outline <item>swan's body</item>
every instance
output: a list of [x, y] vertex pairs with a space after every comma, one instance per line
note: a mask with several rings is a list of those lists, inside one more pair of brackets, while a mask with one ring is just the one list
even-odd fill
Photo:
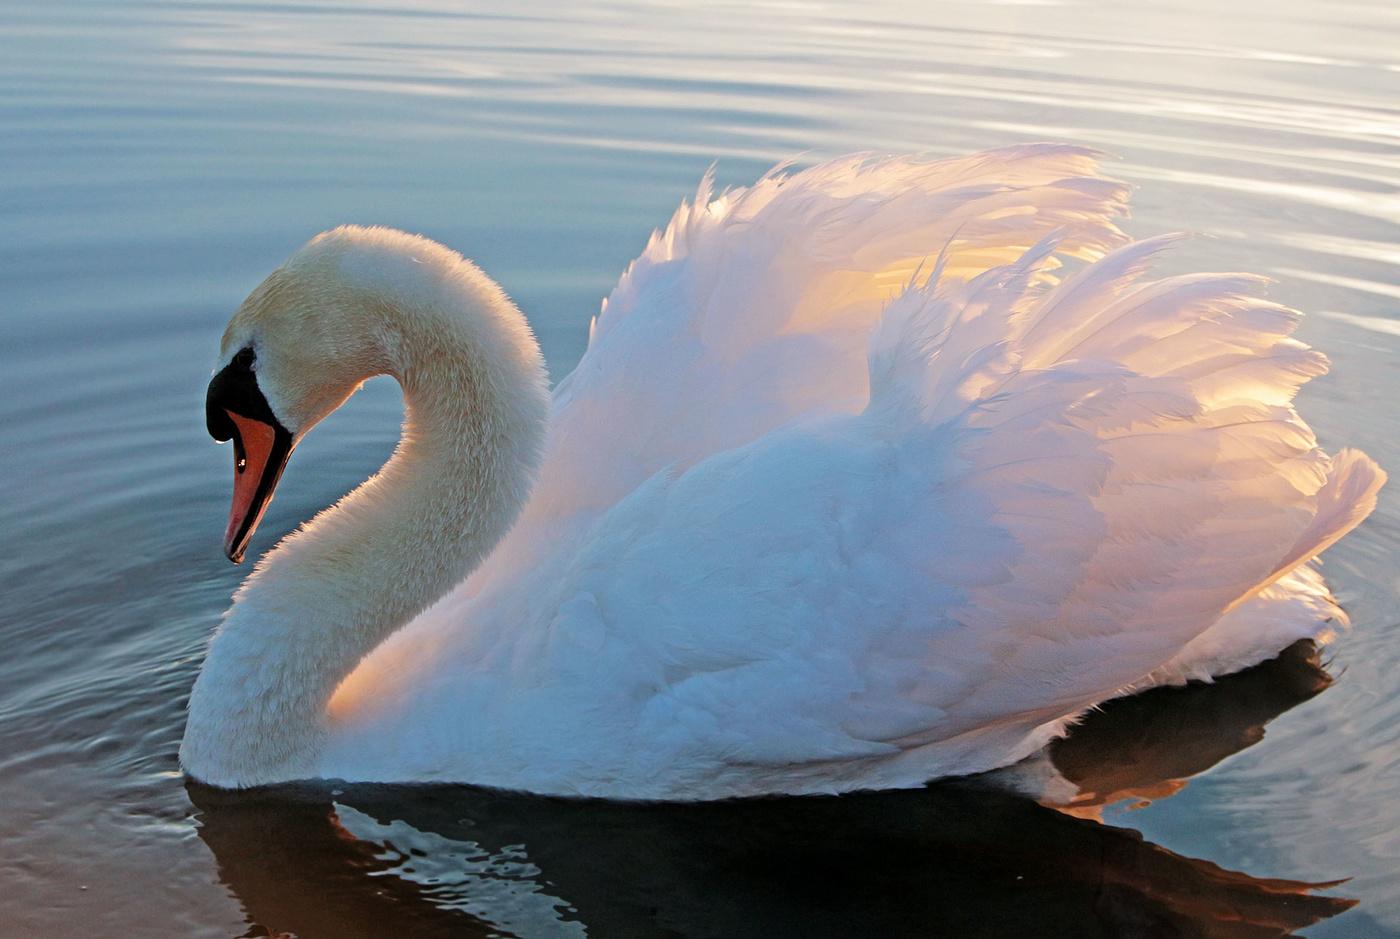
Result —
[[[1128, 244], [1110, 220], [1123, 209], [1124, 187], [1096, 177], [1090, 153], [1039, 145], [944, 161], [836, 162], [683, 207], [614, 289], [578, 367], [548, 399], [538, 352], [518, 311], [474, 266], [432, 242], [381, 229], [340, 229], [317, 238], [248, 299], [224, 335], [224, 363], [251, 347], [258, 384], [274, 417], [296, 439], [370, 375], [390, 372], [404, 384], [408, 418], [403, 446], [380, 474], [269, 553], [235, 598], [194, 690], [181, 760], [193, 776], [228, 787], [318, 776], [384, 782], [458, 781], [554, 794], [679, 799], [896, 787], [1006, 765], [1034, 752], [1088, 706], [1140, 686], [1237, 671], [1343, 619], [1309, 561], [1368, 514], [1384, 474], [1361, 453], [1324, 454], [1289, 402], [1326, 359], [1289, 337], [1297, 314], [1250, 296], [1256, 279], [1234, 274], [1146, 280], [1144, 269], [1166, 240]], [[1055, 275], [1063, 257], [1093, 262]]]

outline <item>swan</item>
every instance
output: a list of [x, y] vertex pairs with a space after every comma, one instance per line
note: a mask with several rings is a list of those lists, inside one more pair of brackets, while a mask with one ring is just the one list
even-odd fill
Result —
[[373, 375], [393, 375], [404, 391], [405, 421], [398, 449], [378, 473], [262, 556], [217, 628], [191, 694], [180, 760], [191, 778], [231, 789], [313, 778], [392, 783], [447, 781], [565, 796], [673, 801], [894, 788], [1011, 765], [1037, 752], [1094, 704], [1143, 688], [1223, 675], [1268, 659], [1301, 637], [1325, 641], [1344, 619], [1312, 561], [1369, 514], [1386, 474], [1356, 450], [1326, 454], [1291, 404], [1298, 387], [1327, 369], [1326, 358], [1290, 336], [1300, 314], [1258, 296], [1261, 279], [1241, 274], [1149, 275], [1176, 235], [1131, 242], [1114, 222], [1126, 213], [1127, 186], [1102, 176], [1094, 150], [1043, 143], [948, 159], [847, 157], [799, 171], [780, 165], [750, 187], [714, 193], [709, 175], [626, 271], [592, 323], [585, 355], [551, 395], [540, 351], [521, 312], [476, 265], [432, 240], [384, 228], [345, 226], [316, 236], [258, 286], [229, 320], [206, 401], [210, 435], [234, 442], [235, 476], [224, 551], [239, 562], [298, 441]]

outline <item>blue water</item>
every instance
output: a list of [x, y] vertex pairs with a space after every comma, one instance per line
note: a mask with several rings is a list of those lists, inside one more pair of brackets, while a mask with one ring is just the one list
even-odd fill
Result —
[[[380, 223], [425, 233], [474, 257], [526, 310], [557, 378], [577, 360], [600, 297], [713, 161], [721, 183], [743, 184], [782, 158], [808, 162], [849, 150], [956, 152], [1039, 138], [1089, 143], [1119, 156], [1112, 172], [1140, 186], [1131, 232], [1201, 231], [1177, 263], [1271, 274], [1274, 298], [1312, 313], [1299, 334], [1333, 357], [1334, 372], [1306, 387], [1299, 405], [1327, 446], [1355, 445], [1400, 471], [1400, 8], [1389, 2], [974, 3], [464, 4], [446, 2], [8, 2], [0, 3], [0, 883], [0, 935], [681, 935], [1054, 932], [1242, 935], [1244, 921], [1321, 936], [1400, 935], [1400, 492], [1388, 489], [1374, 518], [1327, 555], [1326, 573], [1357, 625], [1327, 652], [1330, 688], [1307, 662], [1111, 713], [1084, 733], [1079, 767], [1138, 766], [1100, 824], [1006, 797], [944, 787], [922, 793], [700, 809], [582, 807], [461, 790], [308, 790], [242, 798], [186, 788], [175, 762], [185, 699], [209, 633], [241, 574], [220, 557], [229, 457], [205, 436], [201, 401], [223, 322], [247, 291], [306, 237], [340, 222]], [[304, 445], [262, 529], [268, 542], [371, 473], [392, 448], [401, 407], [394, 386], [375, 382]], [[1250, 877], [1348, 882], [1319, 894], [1360, 901], [1308, 907], [1293, 888], [1271, 892]]]

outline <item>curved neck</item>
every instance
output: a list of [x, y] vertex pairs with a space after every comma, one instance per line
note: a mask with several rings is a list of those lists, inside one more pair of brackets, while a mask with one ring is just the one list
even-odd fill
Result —
[[328, 702], [340, 682], [383, 640], [466, 577], [506, 533], [526, 499], [540, 457], [549, 403], [543, 362], [520, 312], [477, 270], [469, 268], [477, 279], [451, 303], [414, 308], [378, 297], [365, 297], [359, 326], [378, 337], [381, 371], [394, 375], [404, 390], [406, 418], [399, 446], [380, 472], [277, 546], [260, 563], [242, 587], [213, 642], [193, 692], [181, 759], [188, 771], [209, 783], [240, 786], [315, 776]]

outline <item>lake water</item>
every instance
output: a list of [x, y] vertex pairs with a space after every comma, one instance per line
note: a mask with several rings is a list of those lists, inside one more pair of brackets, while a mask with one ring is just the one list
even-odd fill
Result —
[[[1324, 653], [1332, 684], [1305, 652], [1228, 681], [1111, 706], [1054, 754], [1084, 792], [1072, 814], [964, 784], [857, 797], [678, 808], [578, 804], [448, 788], [313, 787], [242, 796], [186, 786], [175, 761], [185, 702], [208, 636], [241, 575], [220, 553], [230, 455], [207, 439], [201, 404], [223, 322], [249, 289], [306, 237], [340, 222], [382, 223], [425, 233], [474, 256], [518, 301], [536, 327], [556, 379], [576, 362], [600, 297], [713, 160], [721, 183], [745, 183], [782, 158], [805, 162], [851, 150], [959, 152], [1032, 139], [1087, 142], [1119, 156], [1112, 172], [1140, 186], [1130, 232], [1202, 231], [1178, 263], [1272, 275], [1274, 298], [1311, 312], [1300, 335], [1332, 356], [1334, 372], [1305, 388], [1300, 407], [1329, 448], [1349, 443], [1400, 469], [1400, 8], [1392, 2], [914, 3], [522, 4], [132, 0], [0, 3], [0, 928], [3, 936], [868, 935], [1400, 935], [1400, 486], [1389, 487], [1374, 518], [1327, 555], [1326, 571], [1356, 628]], [[302, 448], [253, 550], [351, 488], [389, 454], [401, 409], [395, 387], [373, 383]]]

